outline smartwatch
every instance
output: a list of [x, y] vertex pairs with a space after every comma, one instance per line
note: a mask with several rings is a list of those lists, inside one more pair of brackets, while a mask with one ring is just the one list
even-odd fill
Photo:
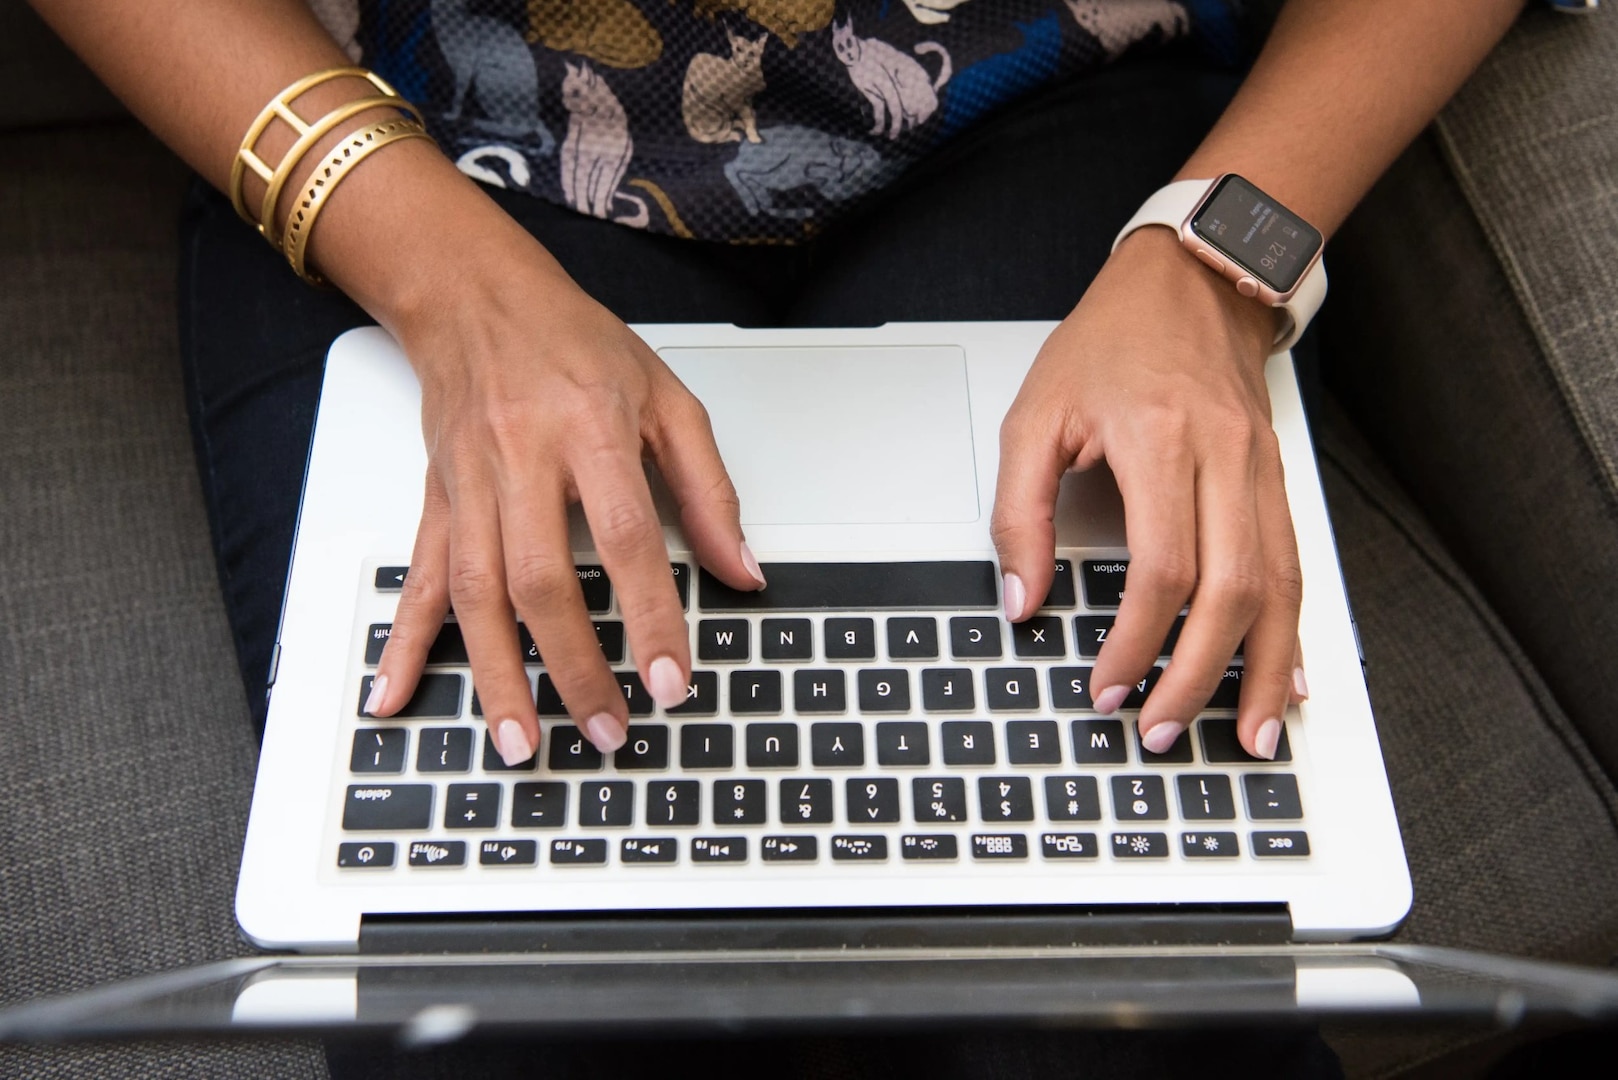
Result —
[[1158, 225], [1173, 229], [1191, 254], [1234, 283], [1239, 293], [1284, 311], [1286, 317], [1273, 345], [1276, 353], [1294, 346], [1326, 297], [1327, 279], [1322, 257], [1323, 239], [1321, 233], [1240, 175], [1228, 173], [1214, 180], [1187, 180], [1171, 183], [1154, 194], [1128, 222], [1113, 243], [1114, 251], [1127, 236], [1143, 226]]

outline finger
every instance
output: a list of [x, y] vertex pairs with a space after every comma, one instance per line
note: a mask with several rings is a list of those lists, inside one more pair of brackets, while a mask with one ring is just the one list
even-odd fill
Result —
[[1291, 690], [1289, 696], [1289, 704], [1297, 705], [1308, 699], [1309, 691], [1304, 666], [1301, 640], [1295, 651]]
[[374, 716], [391, 716], [406, 704], [414, 693], [431, 646], [442, 629], [449, 605], [447, 578], [449, 539], [449, 502], [437, 469], [430, 464], [426, 474], [423, 510], [410, 563], [390, 633], [378, 663], [372, 689], [364, 711]]
[[642, 682], [654, 700], [666, 710], [685, 702], [690, 667], [688, 631], [671, 572], [666, 544], [638, 453], [636, 432], [606, 430], [602, 438], [585, 447], [573, 465], [573, 473], [598, 554], [614, 585], [630, 645]]
[[1099, 654], [1091, 677], [1095, 708], [1102, 713], [1117, 712], [1132, 686], [1148, 675], [1174, 623], [1197, 582], [1195, 464], [1184, 439], [1153, 436], [1109, 457], [1125, 508], [1126, 538], [1130, 556], [1123, 597], [1113, 628]]
[[1253, 460], [1246, 447], [1204, 462], [1197, 474], [1197, 581], [1186, 620], [1171, 660], [1142, 709], [1138, 721], [1143, 746], [1154, 752], [1165, 753], [1216, 691], [1242, 638], [1260, 610], [1265, 586], [1262, 541], [1257, 511]]
[[481, 480], [460, 478], [451, 497], [449, 547], [449, 593], [466, 645], [479, 701], [496, 748], [507, 765], [519, 764], [535, 754], [539, 743], [539, 730], [534, 704], [518, 642], [515, 617], [508, 595], [503, 561], [498, 508], [491, 488]]
[[740, 524], [740, 501], [718, 450], [707, 411], [696, 398], [676, 384], [657, 407], [657, 420], [649, 439], [655, 461], [680, 507], [682, 530], [699, 562], [727, 585], [744, 590], [761, 589], [766, 583], [755, 556], [747, 545]]
[[1045, 424], [1030, 423], [1015, 409], [1003, 422], [1000, 434], [1001, 449], [991, 530], [1003, 577], [1002, 593], [1006, 617], [1016, 623], [1039, 609], [1054, 577], [1054, 509], [1062, 476], [1073, 460], [1058, 434]]
[[1260, 530], [1264, 547], [1265, 583], [1263, 603], [1247, 637], [1244, 655], [1244, 672], [1237, 724], [1239, 741], [1250, 754], [1266, 760], [1273, 760], [1282, 730], [1282, 718], [1299, 669], [1298, 627], [1302, 595], [1302, 578], [1292, 520], [1286, 498], [1278, 450], [1270, 436], [1257, 472], [1257, 499]]
[[543, 657], [547, 676], [579, 729], [603, 754], [616, 750], [626, 741], [627, 709], [623, 695], [603, 655], [588, 612], [571, 555], [565, 495], [559, 484], [552, 489], [543, 485], [523, 485], [509, 481], [502, 489], [502, 538], [505, 551], [508, 592]]

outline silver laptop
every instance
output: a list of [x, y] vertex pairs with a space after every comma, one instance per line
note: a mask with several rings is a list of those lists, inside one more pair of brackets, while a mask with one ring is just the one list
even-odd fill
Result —
[[686, 704], [670, 714], [652, 706], [633, 674], [614, 597], [581, 519], [574, 519], [574, 556], [603, 647], [631, 703], [629, 743], [601, 757], [562, 714], [542, 664], [529, 666], [544, 737], [534, 760], [508, 769], [488, 744], [458, 628], [447, 623], [417, 695], [398, 717], [378, 721], [359, 709], [395, 610], [419, 514], [423, 469], [417, 382], [396, 344], [376, 328], [344, 334], [329, 354], [284, 610], [268, 718], [235, 906], [241, 930], [260, 946], [307, 952], [405, 951], [481, 943], [608, 942], [625, 925], [684, 926], [682, 942], [780, 942], [786, 925], [804, 941], [835, 947], [840, 936], [948, 944], [962, 927], [991, 927], [1008, 942], [1080, 941], [1079, 927], [1106, 927], [1111, 940], [1203, 941], [1335, 942], [1390, 933], [1409, 910], [1412, 892], [1313, 453], [1289, 356], [1272, 357], [1267, 374], [1306, 584], [1300, 629], [1313, 697], [1288, 712], [1277, 761], [1249, 759], [1233, 738], [1239, 658], [1207, 711], [1165, 755], [1142, 751], [1131, 705], [1117, 718], [1094, 713], [1084, 689], [1127, 565], [1121, 502], [1104, 468], [1064, 480], [1057, 516], [1057, 582], [1036, 620], [1015, 629], [1001, 618], [990, 529], [1001, 422], [1051, 323], [934, 323], [847, 330], [749, 330], [705, 324], [635, 328], [704, 403], [742, 502], [743, 525], [772, 585], [760, 594], [737, 594], [704, 575], [666, 512], [668, 558], [686, 602], [695, 668]]

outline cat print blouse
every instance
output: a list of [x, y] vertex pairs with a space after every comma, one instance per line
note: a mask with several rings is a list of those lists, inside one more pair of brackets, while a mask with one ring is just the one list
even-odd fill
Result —
[[1237, 63], [1246, 38], [1241, 0], [307, 0], [350, 57], [375, 70], [424, 110], [431, 132], [463, 172], [485, 183], [524, 191], [599, 218], [682, 237], [741, 243], [788, 243], [810, 236], [944, 142], [998, 107], [1048, 83], [1096, 68], [1132, 51], [1168, 47], [1192, 49], [1223, 63]]

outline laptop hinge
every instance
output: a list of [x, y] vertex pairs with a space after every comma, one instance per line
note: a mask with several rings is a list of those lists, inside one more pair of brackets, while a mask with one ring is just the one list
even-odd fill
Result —
[[1282, 944], [1292, 941], [1293, 925], [1286, 904], [1227, 904], [1075, 907], [817, 910], [600, 913], [525, 913], [454, 917], [407, 915], [366, 916], [362, 920], [358, 947], [361, 954], [457, 954], [852, 949], [1023, 948], [1089, 946], [1224, 945]]

